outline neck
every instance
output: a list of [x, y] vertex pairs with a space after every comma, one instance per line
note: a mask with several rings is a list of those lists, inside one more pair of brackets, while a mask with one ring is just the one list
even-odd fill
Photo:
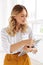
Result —
[[20, 24], [17, 24], [16, 29], [18, 32], [20, 28]]

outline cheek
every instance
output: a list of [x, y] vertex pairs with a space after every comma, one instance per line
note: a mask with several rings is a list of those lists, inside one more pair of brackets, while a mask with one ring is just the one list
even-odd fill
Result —
[[20, 18], [18, 17], [16, 19], [18, 23], [20, 20]]
[[18, 21], [20, 18], [21, 17], [17, 16], [14, 18]]
[[21, 21], [23, 19], [20, 17], [18, 17], [18, 20]]
[[23, 20], [20, 16], [19, 19], [19, 20]]

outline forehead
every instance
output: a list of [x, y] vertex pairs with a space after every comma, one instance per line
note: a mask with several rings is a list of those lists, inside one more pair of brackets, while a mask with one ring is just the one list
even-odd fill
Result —
[[24, 9], [18, 14], [21, 15], [27, 15], [27, 13], [25, 9]]

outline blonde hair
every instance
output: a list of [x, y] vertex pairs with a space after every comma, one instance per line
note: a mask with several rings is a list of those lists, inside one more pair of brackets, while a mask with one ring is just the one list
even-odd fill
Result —
[[[26, 17], [28, 13], [27, 13], [27, 9], [22, 5], [15, 5], [12, 10], [11, 13], [11, 15], [9, 21], [9, 27], [7, 29], [7, 33], [12, 36], [13, 35], [14, 36], [15, 35], [17, 31], [16, 30], [17, 26], [17, 22], [15, 18], [13, 17], [16, 15], [21, 12], [22, 12], [23, 8], [24, 9], [26, 10]], [[24, 32], [22, 33], [26, 32], [27, 26], [28, 28], [27, 24], [22, 24], [24, 25], [21, 24], [19, 29], [17, 29], [22, 31], [20, 32]]]

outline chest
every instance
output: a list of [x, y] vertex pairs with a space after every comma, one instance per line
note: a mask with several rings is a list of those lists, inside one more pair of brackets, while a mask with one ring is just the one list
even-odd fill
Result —
[[11, 37], [9, 35], [9, 42], [13, 44], [14, 43], [16, 43], [23, 40], [28, 39], [29, 39], [29, 33], [17, 33], [15, 36]]

